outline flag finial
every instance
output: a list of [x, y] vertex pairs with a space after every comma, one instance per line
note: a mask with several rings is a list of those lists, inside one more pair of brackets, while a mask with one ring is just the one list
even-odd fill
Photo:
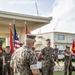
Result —
[[15, 24], [15, 19], [13, 19], [13, 24]]
[[24, 22], [25, 24], [26, 26], [26, 21]]
[[11, 26], [11, 22], [9, 25]]

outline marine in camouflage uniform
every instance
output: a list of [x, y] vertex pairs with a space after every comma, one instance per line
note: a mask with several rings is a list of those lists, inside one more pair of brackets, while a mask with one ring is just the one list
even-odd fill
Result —
[[64, 75], [72, 75], [72, 56], [70, 51], [70, 47], [66, 47], [66, 49], [64, 51], [64, 57], [65, 55], [64, 60]]
[[11, 71], [10, 62], [11, 59], [10, 48], [9, 46], [6, 46], [5, 53], [3, 55], [4, 58], [3, 62], [4, 60], [3, 66], [4, 64], [4, 70], [2, 71], [4, 71], [3, 75], [7, 75], [8, 72], [8, 75], [11, 75]]
[[55, 55], [55, 59], [54, 59], [57, 63], [59, 65], [58, 57], [58, 53], [59, 49], [58, 50], [57, 45], [55, 45], [54, 51]]
[[[28, 46], [23, 45], [23, 46], [15, 51], [12, 56], [11, 62], [11, 66], [15, 67], [14, 68], [14, 75], [33, 75], [32, 70], [33, 69], [37, 68], [36, 67], [37, 62], [36, 55]], [[30, 44], [30, 41], [29, 42]]]
[[39, 59], [41, 54], [42, 59], [42, 71], [43, 75], [53, 75], [55, 63], [54, 62], [54, 58], [53, 57], [54, 53], [54, 49], [51, 47], [50, 46], [50, 39], [47, 39], [46, 41], [47, 43], [47, 47], [46, 47], [42, 49], [38, 59]]

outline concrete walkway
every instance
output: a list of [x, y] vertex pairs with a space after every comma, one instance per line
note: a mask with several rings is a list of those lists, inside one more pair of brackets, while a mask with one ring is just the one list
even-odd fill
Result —
[[[54, 67], [54, 71], [63, 71], [64, 69], [64, 63], [60, 63], [60, 65], [56, 64]], [[75, 63], [73, 63], [72, 64], [75, 68]]]
[[[54, 67], [54, 71], [63, 71], [64, 69], [64, 62], [59, 62], [60, 65], [58, 65], [55, 61], [56, 65]], [[37, 64], [37, 68], [40, 69], [41, 69], [42, 65], [41, 64], [43, 63], [39, 62]], [[75, 66], [75, 63], [71, 64], [74, 66]]]
[[55, 65], [54, 67], [54, 71], [63, 71], [64, 69], [64, 65]]

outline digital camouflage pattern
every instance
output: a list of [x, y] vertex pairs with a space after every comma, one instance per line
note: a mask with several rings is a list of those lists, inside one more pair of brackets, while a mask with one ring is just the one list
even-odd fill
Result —
[[13, 53], [11, 61], [11, 65], [14, 66], [14, 75], [33, 75], [31, 69], [30, 70], [30, 65], [36, 64], [37, 62], [36, 56], [32, 50], [25, 46], [22, 47], [18, 49]]
[[59, 63], [58, 60], [58, 53], [59, 49], [58, 48], [54, 48], [55, 58], [55, 60], [58, 64]]
[[54, 58], [53, 60], [54, 49], [50, 47], [50, 48], [45, 47], [45, 49], [44, 47], [41, 51], [41, 54], [43, 59], [42, 63], [43, 75], [53, 75], [54, 67]]
[[66, 74], [71, 75], [72, 75], [72, 56], [66, 56], [66, 54], [70, 55], [69, 54], [71, 55], [71, 52], [66, 50], [64, 50], [64, 57], [65, 55], [64, 60], [64, 75], [68, 75]]
[[5, 65], [3, 65], [4, 67], [3, 66], [4, 75], [6, 75], [8, 71], [8, 75], [11, 75], [11, 69], [10, 65], [11, 55], [10, 53], [6, 53], [6, 51], [3, 55], [5, 59], [5, 63], [4, 61]]

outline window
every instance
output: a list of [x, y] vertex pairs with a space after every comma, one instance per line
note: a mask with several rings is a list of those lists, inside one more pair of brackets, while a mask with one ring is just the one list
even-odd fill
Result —
[[64, 46], [62, 45], [58, 45], [59, 52], [57, 53], [61, 55], [62, 54], [64, 50]]
[[64, 46], [62, 45], [58, 45], [58, 49], [60, 50], [64, 50]]
[[64, 50], [59, 50], [58, 54], [62, 55], [63, 51]]
[[75, 40], [75, 36], [70, 36], [71, 41], [73, 41], [74, 38]]
[[58, 35], [58, 40], [64, 40], [65, 39], [65, 35], [59, 34]]

